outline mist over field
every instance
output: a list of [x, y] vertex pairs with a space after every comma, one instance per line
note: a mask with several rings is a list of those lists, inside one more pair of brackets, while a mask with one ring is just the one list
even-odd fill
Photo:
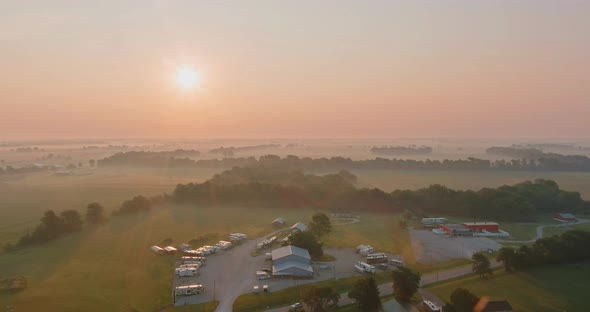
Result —
[[107, 0], [99, 1], [33, 0], [29, 1], [0, 1], [0, 312], [329, 312], [459, 312], [510, 311], [535, 312], [590, 311], [590, 168], [590, 35], [590, 2], [531, 0], [509, 1], [427, 0], [423, 1], [351, 0], [165, 1]]

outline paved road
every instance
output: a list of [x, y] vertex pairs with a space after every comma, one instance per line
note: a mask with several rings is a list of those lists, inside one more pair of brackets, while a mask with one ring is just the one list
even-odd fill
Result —
[[[467, 275], [472, 273], [472, 266], [470, 265], [465, 266], [423, 275], [421, 281], [421, 287], [441, 281], [443, 281]], [[393, 282], [377, 285], [381, 296], [391, 295], [393, 292]], [[354, 303], [350, 298], [348, 298], [346, 293], [342, 293], [339, 303], [342, 306]], [[270, 309], [267, 311], [278, 312], [287, 312], [290, 307], [280, 307], [282, 308]], [[503, 264], [492, 259], [491, 263], [491, 267], [494, 268], [501, 266]], [[433, 297], [431, 301], [438, 302], [442, 301], [433, 295], [427, 292], [426, 293], [426, 297]]]
[[559, 224], [545, 225], [541, 225], [536, 228], [536, 237], [530, 240], [496, 240], [500, 242], [517, 243], [532, 243], [539, 239], [543, 238], [543, 232], [544, 228], [549, 227], [568, 227], [573, 225], [582, 224], [589, 222], [590, 222], [590, 220], [586, 219], [578, 219], [578, 221], [572, 222], [568, 222]]

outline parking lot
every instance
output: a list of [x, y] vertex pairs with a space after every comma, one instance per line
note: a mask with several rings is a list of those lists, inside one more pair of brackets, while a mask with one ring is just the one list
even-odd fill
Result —
[[503, 247], [498, 243], [488, 238], [482, 237], [454, 237], [447, 235], [438, 235], [429, 230], [419, 230], [409, 229], [414, 253], [417, 262], [425, 264], [447, 261], [451, 259], [463, 258], [470, 259], [474, 253], [489, 250], [487, 249], [497, 250]]
[[[270, 292], [329, 279], [348, 277], [361, 274], [354, 270], [354, 262], [365, 258], [355, 253], [354, 248], [326, 248], [324, 252], [335, 257], [337, 261], [326, 263], [312, 263], [315, 272], [313, 279], [277, 279], [257, 280], [255, 272], [263, 267], [272, 267], [272, 263], [265, 260], [265, 252], [269, 252], [273, 249], [265, 249], [258, 257], [253, 257], [249, 254], [256, 248], [256, 240], [246, 240], [240, 245], [226, 251], [219, 251], [215, 254], [207, 257], [207, 264], [199, 269], [199, 277], [179, 277], [175, 275], [173, 283], [174, 287], [182, 285], [195, 284], [202, 284], [206, 290], [202, 294], [190, 296], [177, 296], [175, 305], [195, 304], [215, 300], [221, 301], [217, 311], [231, 311], [234, 300], [241, 294], [252, 292], [254, 285], [258, 285], [262, 291], [262, 285], [268, 285]], [[390, 258], [399, 259], [389, 254]]]

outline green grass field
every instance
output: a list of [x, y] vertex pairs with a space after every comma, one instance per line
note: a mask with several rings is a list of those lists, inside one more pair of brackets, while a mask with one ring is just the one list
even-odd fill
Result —
[[40, 310], [47, 311], [128, 311], [133, 308], [139, 311], [151, 311], [171, 303], [170, 286], [172, 282], [173, 258], [153, 256], [148, 247], [169, 238], [176, 242], [184, 242], [192, 239], [207, 238], [202, 243], [213, 243], [220, 239], [226, 239], [230, 232], [240, 231], [252, 236], [258, 236], [273, 231], [270, 223], [277, 212], [287, 220], [304, 220], [313, 213], [309, 210], [293, 211], [278, 209], [270, 215], [268, 209], [244, 208], [173, 207], [160, 209], [150, 213], [112, 219], [108, 224], [94, 228], [42, 245], [0, 255], [0, 277], [23, 275], [29, 277], [29, 288], [15, 295], [4, 295], [0, 297], [0, 306], [13, 303], [19, 310], [28, 311]]
[[414, 258], [408, 233], [406, 230], [399, 227], [398, 222], [403, 219], [400, 214], [360, 214], [361, 222], [357, 223], [337, 226], [333, 226], [333, 231], [325, 240], [326, 245], [332, 247], [355, 247], [362, 244], [370, 244], [377, 250], [390, 253], [403, 255], [407, 263], [414, 263]]
[[590, 311], [590, 304], [585, 297], [590, 290], [590, 265], [567, 265], [539, 268], [529, 272], [507, 273], [502, 270], [496, 273], [490, 279], [481, 279], [476, 276], [460, 279], [426, 288], [444, 300], [449, 300], [450, 294], [458, 287], [466, 288], [478, 296], [487, 296], [492, 300], [508, 300], [516, 311], [546, 312], [553, 311]]
[[[201, 238], [203, 243], [212, 242], [226, 237], [228, 233], [239, 231], [256, 237], [274, 230], [269, 222], [280, 215], [289, 223], [308, 220], [314, 211], [310, 209], [299, 210], [228, 207], [223, 209], [206, 207], [177, 207], [160, 209], [151, 213], [113, 219], [106, 225], [94, 228], [88, 228], [81, 232], [41, 246], [32, 247], [8, 254], [0, 253], [0, 278], [24, 275], [29, 279], [29, 288], [17, 294], [0, 294], [0, 306], [15, 305], [18, 311], [152, 311], [169, 304], [173, 265], [171, 258], [154, 256], [148, 251], [149, 246], [171, 237], [176, 243]], [[138, 194], [153, 195], [171, 191], [176, 184], [204, 180], [212, 176], [218, 169], [198, 170], [100, 170], [91, 175], [59, 177], [43, 173], [17, 177], [3, 177], [0, 181], [0, 243], [13, 242], [38, 223], [43, 211], [50, 209], [57, 211], [72, 209], [83, 211], [88, 203], [98, 201], [110, 210], [116, 207], [124, 200]], [[362, 223], [334, 227], [334, 232], [326, 240], [327, 246], [352, 247], [367, 242], [380, 250], [403, 255], [408, 263], [414, 262], [407, 233], [398, 227], [399, 215], [361, 214]], [[449, 186], [468, 185], [473, 176], [455, 172], [456, 176], [427, 172], [384, 172], [359, 172], [360, 183], [367, 186], [378, 186], [386, 190], [397, 188], [414, 188], [447, 181]], [[566, 182], [578, 186], [565, 189], [580, 190], [589, 185], [586, 175], [559, 174]], [[422, 272], [455, 266], [463, 263], [452, 263], [434, 267], [419, 268]], [[496, 186], [498, 179], [512, 179], [507, 176], [497, 178], [483, 177], [490, 186]], [[206, 311], [207, 307], [193, 307], [199, 311]], [[526, 237], [528, 229], [519, 234]], [[525, 179], [517, 176], [514, 182]]]

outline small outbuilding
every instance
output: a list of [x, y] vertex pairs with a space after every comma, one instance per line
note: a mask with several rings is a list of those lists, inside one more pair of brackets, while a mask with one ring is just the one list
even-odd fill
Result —
[[283, 218], [279, 217], [272, 221], [272, 225], [278, 227], [283, 226], [285, 224], [285, 220]]
[[557, 213], [552, 215], [553, 219], [554, 219], [561, 222], [573, 222], [577, 221], [577, 219], [573, 214], [569, 213]]
[[307, 225], [301, 222], [296, 222], [290, 229], [290, 233], [293, 234], [297, 232], [304, 232], [308, 230]]

